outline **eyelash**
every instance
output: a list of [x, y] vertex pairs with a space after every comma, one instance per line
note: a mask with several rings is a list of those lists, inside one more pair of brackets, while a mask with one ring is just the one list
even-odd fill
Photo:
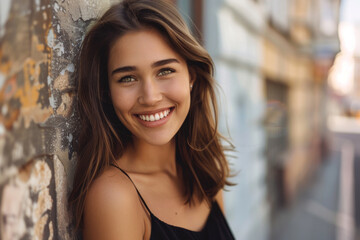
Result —
[[133, 76], [125, 76], [121, 78], [120, 79], [118, 82], [125, 83], [129, 83], [135, 81], [135, 77]]
[[171, 68], [163, 68], [165, 69], [161, 69], [158, 74], [159, 77], [160, 75], [160, 77], [168, 75], [175, 72], [175, 70]]
[[[167, 76], [168, 75], [175, 72], [175, 70], [171, 68], [163, 68], [165, 69], [161, 69], [158, 74], [159, 77]], [[135, 77], [130, 75], [129, 76], [125, 76], [119, 79], [118, 82], [123, 83], [130, 83], [136, 81]]]

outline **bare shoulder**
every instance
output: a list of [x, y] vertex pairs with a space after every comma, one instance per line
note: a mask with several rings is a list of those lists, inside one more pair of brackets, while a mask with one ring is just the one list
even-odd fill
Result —
[[115, 239], [142, 239], [145, 231], [144, 218], [144, 213], [135, 188], [127, 177], [117, 169], [111, 167], [105, 170], [91, 185], [86, 197], [84, 213], [84, 228], [83, 232], [85, 240], [92, 239], [106, 239], [110, 240]]

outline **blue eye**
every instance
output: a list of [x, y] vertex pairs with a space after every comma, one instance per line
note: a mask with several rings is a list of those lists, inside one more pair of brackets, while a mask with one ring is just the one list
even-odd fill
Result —
[[127, 76], [120, 78], [121, 79], [117, 81], [123, 83], [127, 83], [134, 82], [136, 80], [133, 76]]
[[175, 70], [168, 68], [166, 69], [161, 69], [158, 75], [159, 76], [165, 76], [170, 74], [174, 72], [175, 72]]

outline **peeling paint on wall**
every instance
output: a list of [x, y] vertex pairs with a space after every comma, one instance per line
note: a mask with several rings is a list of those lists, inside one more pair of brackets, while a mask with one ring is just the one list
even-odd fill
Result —
[[[8, 18], [8, 17], [10, 10], [10, 6], [11, 0], [3, 0], [1, 1], [0, 14], [0, 39], [4, 34], [5, 32], [3, 27], [5, 23]], [[1, 87], [1, 83], [0, 85]]]
[[74, 61], [79, 49], [88, 25], [107, 9], [112, 4], [119, 1], [111, 0], [100, 1], [90, 0], [31, 0], [27, 1], [17, 0], [1, 0], [0, 5], [0, 142], [0, 239], [73, 239], [72, 227], [66, 204], [67, 197], [71, 184], [76, 158], [75, 154], [78, 119], [74, 107], [76, 93], [73, 75], [76, 65]]
[[31, 239], [53, 239], [53, 224], [50, 217], [53, 209], [53, 199], [50, 193], [52, 175], [52, 171], [44, 158], [29, 163], [19, 170], [17, 175], [9, 179], [8, 183], [3, 186], [1, 201], [1, 238], [5, 240], [9, 239], [20, 239], [24, 238]]
[[70, 239], [73, 234], [69, 232], [70, 224], [70, 220], [67, 209], [67, 189], [68, 183], [67, 172], [64, 170], [66, 169], [63, 165], [59, 158], [55, 156], [54, 159], [54, 168], [56, 169], [55, 174], [55, 178], [56, 194], [57, 220], [59, 236], [62, 236], [64, 240]]
[[105, 6], [107, 9], [110, 4], [110, 0], [105, 0], [101, 2], [96, 0], [70, 0], [65, 3], [69, 6], [72, 6], [72, 8], [68, 8], [70, 13], [73, 20], [74, 21], [81, 19], [85, 21], [91, 20], [97, 18], [104, 9]]

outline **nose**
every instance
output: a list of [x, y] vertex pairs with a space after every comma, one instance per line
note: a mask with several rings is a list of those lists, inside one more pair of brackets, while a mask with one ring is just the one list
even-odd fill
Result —
[[156, 80], [157, 79], [153, 79], [149, 78], [142, 81], [141, 89], [141, 93], [139, 97], [139, 103], [143, 105], [153, 106], [154, 105], [162, 100], [162, 94], [160, 90], [160, 87]]

